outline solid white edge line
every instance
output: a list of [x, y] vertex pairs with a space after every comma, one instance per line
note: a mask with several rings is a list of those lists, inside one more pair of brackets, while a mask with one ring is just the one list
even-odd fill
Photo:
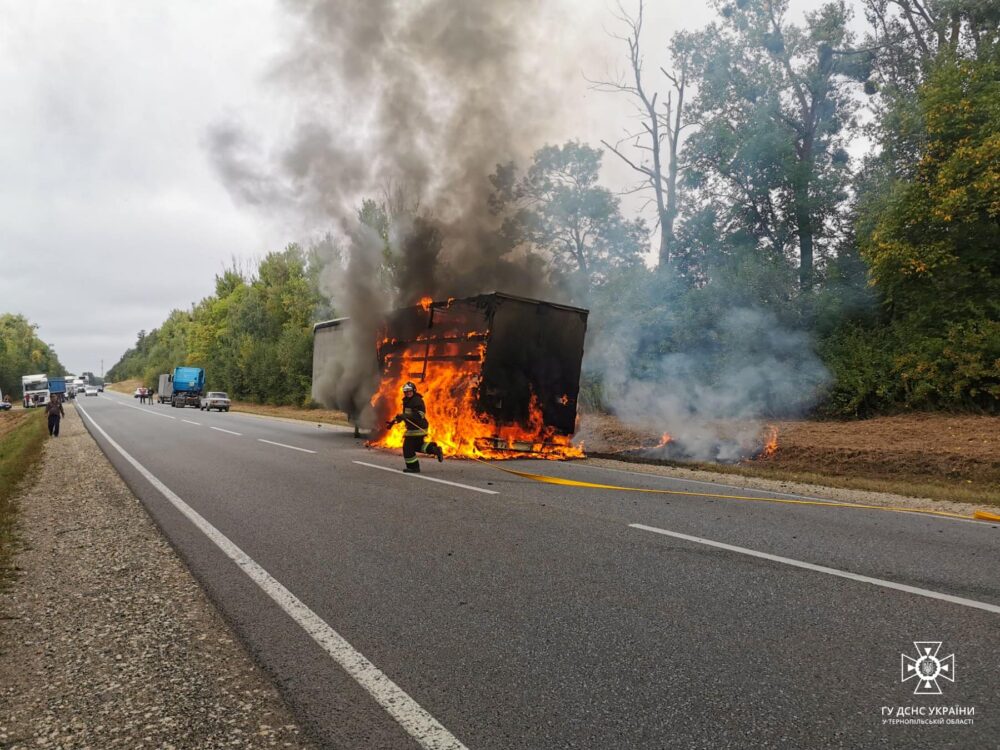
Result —
[[264, 439], [258, 438], [257, 440], [260, 442], [282, 447], [294, 450], [308, 453], [313, 454], [317, 453], [317, 451], [311, 450], [289, 445], [282, 443]]
[[408, 732], [420, 746], [429, 750], [467, 750], [463, 744], [398, 686], [307, 606], [236, 545], [172, 491], [126, 451], [105, 432], [86, 411], [79, 407], [81, 411], [110, 445], [171, 503], [201, 531], [298, 624]]
[[[499, 492], [459, 483], [419, 474], [405, 474], [408, 476], [429, 481], [445, 484], [486, 494], [495, 495], [499, 494]], [[356, 460], [353, 463], [372, 468], [394, 473], [404, 474], [406, 473], [401, 470]]]
[[650, 526], [632, 523], [629, 527], [722, 549], [733, 552], [847, 579], [913, 594], [990, 612], [1000, 615], [1000, 606], [885, 580], [840, 570], [716, 541]]
[[201, 423], [200, 423], [185, 419], [180, 420], [186, 423], [198, 426], [201, 426]]
[[238, 436], [242, 436], [242, 434], [240, 433], [225, 429], [212, 426], [210, 426], [210, 429]]

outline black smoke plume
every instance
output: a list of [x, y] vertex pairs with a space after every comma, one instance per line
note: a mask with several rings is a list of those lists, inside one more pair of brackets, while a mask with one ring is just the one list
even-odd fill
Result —
[[[389, 308], [416, 303], [421, 297], [467, 296], [497, 289], [535, 296], [544, 288], [543, 265], [501, 240], [500, 218], [488, 210], [489, 176], [499, 164], [523, 160], [545, 140], [558, 97], [539, 82], [538, 65], [554, 66], [546, 57], [546, 26], [539, 21], [539, 4], [530, 0], [426, 0], [286, 0], [297, 27], [293, 47], [272, 73], [273, 82], [294, 96], [298, 126], [272, 158], [255, 155], [253, 140], [238, 123], [219, 124], [209, 136], [211, 157], [231, 192], [243, 202], [298, 213], [333, 226], [338, 242], [320, 245], [329, 249], [323, 283], [340, 316], [350, 316], [350, 350], [333, 370], [326, 385], [327, 401], [355, 413], [368, 401], [375, 372], [370, 354], [378, 323]], [[392, 190], [401, 191], [412, 210], [392, 217], [387, 243], [396, 262], [395, 285], [388, 288], [379, 267], [385, 260], [386, 239], [358, 222], [360, 200]]]

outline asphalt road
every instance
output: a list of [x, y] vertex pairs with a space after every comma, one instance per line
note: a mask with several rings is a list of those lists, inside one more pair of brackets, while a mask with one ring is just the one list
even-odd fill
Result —
[[[367, 449], [346, 430], [237, 414], [139, 405], [136, 399], [108, 393], [77, 401], [89, 429], [321, 746], [335, 748], [655, 748], [1000, 747], [1000, 530], [997, 525], [906, 514], [557, 486], [515, 477], [471, 461], [424, 462], [421, 477], [400, 474], [401, 456]], [[584, 463], [516, 462], [520, 470], [604, 484], [767, 497], [743, 490], [598, 468]], [[914, 695], [916, 680], [901, 681], [904, 654], [918, 656], [914, 642], [941, 642], [939, 668], [954, 654], [954, 682], [938, 677], [941, 695]], [[973, 720], [963, 724], [899, 724], [903, 720]]]

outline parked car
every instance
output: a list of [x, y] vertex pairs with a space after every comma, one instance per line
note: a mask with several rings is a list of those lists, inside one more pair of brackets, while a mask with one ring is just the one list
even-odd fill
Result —
[[216, 409], [228, 412], [230, 409], [230, 400], [226, 392], [210, 392], [201, 399], [201, 410], [207, 410]]
[[11, 409], [12, 405], [10, 401], [6, 400], [0, 402], [0, 410], [6, 411]]
[[91, 385], [85, 387], [84, 393], [86, 397], [94, 396], [98, 396], [98, 387]]
[[134, 398], [139, 398], [143, 393], [145, 389], [140, 387], [141, 388], [136, 388], [133, 395]]

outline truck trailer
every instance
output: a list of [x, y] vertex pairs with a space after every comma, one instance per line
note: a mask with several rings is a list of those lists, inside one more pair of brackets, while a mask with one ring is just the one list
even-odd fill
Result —
[[50, 398], [58, 397], [64, 400], [69, 397], [67, 390], [67, 386], [66, 379], [61, 377], [51, 377], [48, 379]]
[[349, 318], [343, 317], [315, 324], [313, 330], [314, 339], [311, 396], [312, 400], [326, 408], [349, 411], [348, 405], [339, 403], [336, 391], [336, 385], [347, 364], [346, 357], [348, 343], [345, 338], [348, 328]]
[[172, 380], [172, 375], [168, 373], [164, 373], [159, 376], [157, 397], [160, 404], [162, 404], [172, 400], [173, 389]]
[[172, 388], [171, 403], [172, 407], [194, 406], [200, 408], [201, 404], [201, 398], [204, 392], [205, 372], [203, 368], [191, 367], [176, 367], [172, 374]]
[[[411, 380], [427, 399], [433, 436], [453, 455], [504, 457], [519, 454], [574, 456], [570, 441], [576, 426], [577, 402], [588, 311], [580, 308], [497, 292], [464, 298], [424, 299], [421, 304], [389, 312], [373, 340], [358, 340], [347, 317], [315, 324], [314, 328], [312, 399], [326, 407], [346, 411], [352, 421], [374, 429], [375, 444], [393, 448], [395, 438], [383, 436], [379, 426], [400, 410], [400, 386]], [[360, 366], [369, 357], [373, 376], [369, 378]]]
[[543, 453], [552, 448], [566, 448], [576, 428], [577, 402], [588, 314], [585, 309], [497, 292], [465, 298], [436, 301], [426, 298], [418, 305], [393, 311], [384, 322], [376, 348], [382, 383], [373, 404], [379, 421], [389, 418], [399, 409], [400, 385], [411, 380], [426, 397], [431, 422], [456, 451], [481, 456], [493, 451]]

